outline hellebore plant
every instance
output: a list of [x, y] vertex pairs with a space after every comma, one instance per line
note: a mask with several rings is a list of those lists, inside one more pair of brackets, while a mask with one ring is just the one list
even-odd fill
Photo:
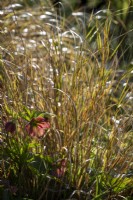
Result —
[[33, 137], [39, 138], [43, 136], [44, 136], [45, 132], [45, 130], [50, 128], [50, 124], [48, 120], [48, 118], [44, 118], [40, 116], [39, 116], [35, 118], [31, 118], [33, 119], [26, 125], [26, 129], [30, 136]]

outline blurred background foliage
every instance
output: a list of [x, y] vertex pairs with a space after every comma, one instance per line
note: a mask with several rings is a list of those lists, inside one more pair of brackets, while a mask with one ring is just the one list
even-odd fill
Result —
[[129, 63], [132, 62], [133, 53], [133, 33], [132, 35], [133, 27], [132, 21], [133, 17], [133, 1], [131, 0], [103, 0], [62, 0], [60, 1], [56, 0], [52, 0], [52, 2], [56, 7], [58, 10], [62, 2], [63, 7], [63, 11], [65, 10], [66, 15], [70, 15], [70, 9], [73, 13], [73, 11], [81, 11], [90, 14], [92, 13], [98, 15], [97, 19], [99, 19], [99, 21], [102, 21], [103, 17], [102, 15], [108, 11], [109, 11], [111, 16], [113, 20], [112, 27], [113, 36], [112, 40], [115, 40], [114, 44], [118, 44], [117, 45], [121, 43], [120, 47], [118, 51], [118, 56], [120, 65], [125, 67], [127, 66], [127, 62], [130, 65]]
[[[119, 46], [117, 53], [118, 58], [119, 62], [121, 68], [126, 68], [126, 67], [130, 68], [132, 61], [133, 53], [133, 33], [132, 35], [133, 25], [132, 21], [133, 17], [133, 0], [78, 0], [25, 0], [7, 0], [5, 1], [1, 0], [0, 5], [1, 8], [7, 4], [8, 5], [12, 3], [19, 3], [23, 5], [24, 7], [29, 6], [34, 7], [40, 5], [45, 6], [47, 7], [52, 6], [58, 14], [58, 15], [65, 16], [65, 18], [70, 18], [73, 12], [80, 12], [80, 14], [74, 15], [82, 21], [82, 25], [84, 22], [84, 27], [82, 28], [82, 32], [86, 31], [86, 35], [90, 30], [93, 25], [89, 24], [89, 20], [87, 19], [91, 17], [91, 14], [95, 15], [97, 20], [101, 23], [107, 19], [107, 17], [111, 17], [111, 29], [109, 29], [113, 32], [111, 34], [112, 48], [113, 50], [117, 48]], [[93, 36], [92, 44], [96, 40], [95, 36], [94, 38]], [[81, 20], [81, 12], [85, 14], [83, 16]], [[75, 26], [75, 24], [71, 24], [71, 26]], [[95, 28], [94, 31], [96, 31]]]

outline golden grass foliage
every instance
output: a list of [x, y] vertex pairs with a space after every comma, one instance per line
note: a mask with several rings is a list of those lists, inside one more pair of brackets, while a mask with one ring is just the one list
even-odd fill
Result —
[[[132, 79], [133, 69], [130, 67], [124, 70], [120, 70], [119, 59], [117, 56], [117, 51], [122, 41], [112, 50], [112, 19], [109, 9], [103, 20], [99, 21], [97, 15], [92, 14], [87, 17], [84, 13], [80, 13], [81, 18], [75, 13], [67, 19], [61, 16], [57, 15], [53, 8], [50, 8], [45, 5], [21, 9], [21, 3], [16, 6], [6, 5], [6, 9], [0, 11], [1, 16], [0, 41], [0, 88], [1, 136], [1, 141], [3, 137], [3, 118], [8, 121], [12, 119], [16, 120], [18, 132], [25, 133], [25, 121], [21, 120], [18, 114], [24, 112], [24, 106], [31, 110], [36, 110], [41, 112], [46, 111], [52, 115], [51, 120], [51, 130], [49, 130], [44, 140], [47, 154], [52, 155], [56, 158], [66, 158], [68, 163], [65, 180], [61, 180], [70, 187], [69, 200], [76, 196], [77, 199], [91, 199], [95, 200], [106, 199], [131, 199], [133, 181], [132, 177], [133, 173], [133, 133], [132, 126], [133, 122], [132, 109]], [[40, 188], [41, 193], [36, 194], [36, 199], [47, 199], [45, 188]], [[87, 27], [83, 20], [86, 17]], [[4, 156], [0, 158], [4, 161]], [[30, 198], [34, 198], [32, 194]], [[49, 187], [47, 183], [46, 187]]]

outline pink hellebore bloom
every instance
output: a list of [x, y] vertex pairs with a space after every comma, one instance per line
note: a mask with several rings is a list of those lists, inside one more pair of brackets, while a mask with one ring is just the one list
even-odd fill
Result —
[[59, 164], [58, 168], [56, 170], [56, 174], [55, 172], [56, 177], [60, 178], [64, 176], [65, 174], [66, 169], [66, 165], [67, 161], [64, 159], [62, 159]]
[[39, 117], [35, 117], [37, 118], [32, 118], [32, 120], [26, 125], [26, 129], [30, 136], [33, 137], [38, 137], [38, 138], [43, 136], [45, 134], [45, 130], [49, 128], [50, 128], [50, 123], [49, 123], [47, 118]]

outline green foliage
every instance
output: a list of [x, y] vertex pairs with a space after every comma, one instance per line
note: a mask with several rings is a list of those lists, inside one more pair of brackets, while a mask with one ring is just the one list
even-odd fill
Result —
[[38, 111], [31, 109], [33, 110], [26, 108], [28, 107], [24, 106], [23, 111], [24, 112], [20, 112], [19, 115], [19, 116], [28, 121], [31, 121], [32, 118], [35, 118], [40, 116], [41, 117], [46, 118], [50, 118], [48, 117], [53, 116], [51, 113]]

